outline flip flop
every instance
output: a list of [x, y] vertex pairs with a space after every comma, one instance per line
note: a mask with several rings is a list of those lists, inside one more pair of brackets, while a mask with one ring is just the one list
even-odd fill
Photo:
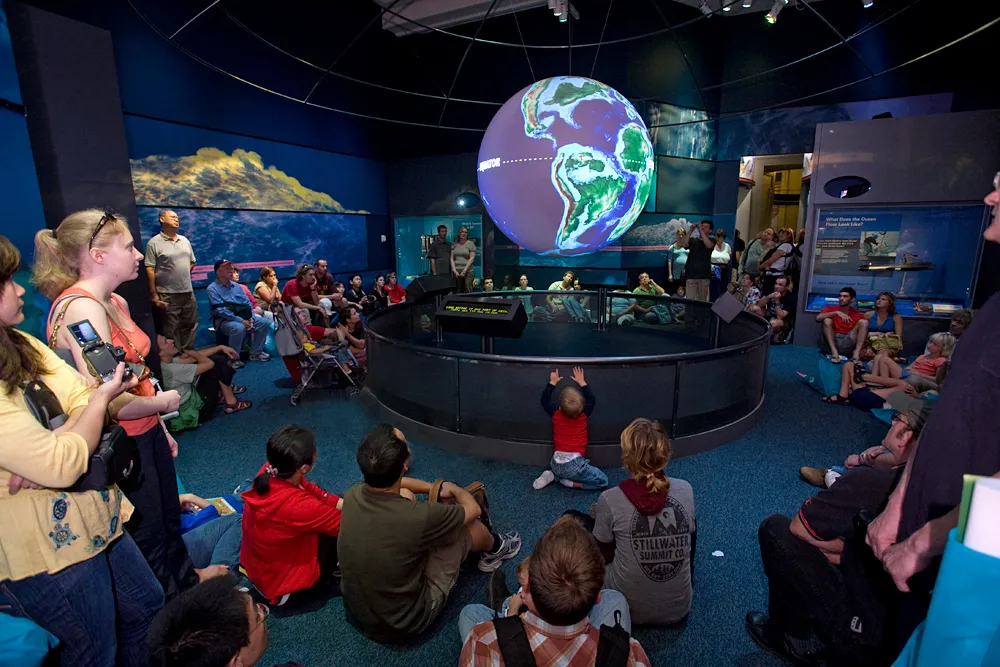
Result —
[[230, 414], [244, 410], [252, 407], [252, 401], [246, 400], [237, 400], [236, 403], [231, 405], [227, 404], [225, 408], [225, 413]]
[[832, 355], [828, 355], [829, 360], [834, 364], [840, 364], [841, 362], [840, 356], [831, 354]]
[[849, 399], [842, 396], [838, 394], [830, 396], [822, 397], [822, 402], [829, 404], [844, 405], [848, 405]]

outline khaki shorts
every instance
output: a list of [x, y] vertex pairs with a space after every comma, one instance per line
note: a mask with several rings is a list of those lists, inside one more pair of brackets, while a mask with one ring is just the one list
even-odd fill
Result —
[[443, 608], [449, 594], [456, 584], [462, 565], [471, 550], [472, 538], [467, 526], [462, 529], [458, 538], [451, 544], [434, 549], [429, 554], [424, 574], [432, 609], [431, 622], [438, 615]]

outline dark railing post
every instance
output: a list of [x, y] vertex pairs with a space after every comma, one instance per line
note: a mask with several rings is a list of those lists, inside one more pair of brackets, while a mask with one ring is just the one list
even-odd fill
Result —
[[599, 305], [598, 320], [598, 330], [605, 331], [609, 328], [609, 316], [610, 304], [608, 301], [608, 293], [607, 288], [602, 286], [598, 290], [598, 301]]
[[711, 325], [711, 335], [712, 349], [717, 349], [719, 345], [719, 337], [720, 333], [721, 319], [715, 312], [710, 310]]
[[435, 339], [437, 344], [443, 344], [443, 329], [436, 315], [436, 311], [440, 308], [443, 301], [443, 296], [438, 294], [435, 298], [435, 314], [434, 318], [435, 324]]
[[453, 358], [455, 366], [455, 433], [462, 433], [461, 422], [461, 388], [460, 369], [461, 361], [458, 357]]
[[670, 425], [668, 435], [671, 438], [676, 438], [676, 423], [679, 406], [681, 379], [681, 363], [677, 362], [674, 367], [674, 380], [672, 408], [670, 418]]

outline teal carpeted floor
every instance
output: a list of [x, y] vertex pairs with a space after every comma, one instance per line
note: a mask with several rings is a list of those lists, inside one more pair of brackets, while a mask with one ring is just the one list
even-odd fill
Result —
[[[634, 633], [656, 665], [777, 665], [781, 662], [756, 647], [744, 632], [743, 619], [747, 609], [766, 609], [766, 581], [761, 570], [756, 534], [758, 523], [771, 513], [792, 513], [815, 490], [797, 478], [799, 466], [840, 464], [846, 455], [880, 441], [885, 431], [869, 414], [847, 407], [822, 405], [818, 394], [799, 382], [793, 371], [814, 372], [819, 357], [813, 349], [787, 346], [772, 348], [764, 416], [759, 425], [743, 438], [705, 453], [670, 462], [668, 474], [690, 481], [695, 493], [698, 532], [693, 607], [685, 626], [677, 628], [636, 627]], [[316, 393], [306, 396], [297, 408], [289, 407], [284, 365], [273, 360], [266, 364], [253, 363], [237, 375], [238, 382], [251, 388], [244, 397], [254, 400], [254, 408], [235, 415], [221, 415], [196, 431], [181, 434], [177, 470], [189, 491], [206, 497], [230, 492], [264, 463], [266, 437], [284, 423], [301, 423], [317, 432], [320, 456], [312, 481], [339, 494], [360, 477], [355, 460], [356, 446], [374, 421], [358, 401]], [[455, 621], [463, 604], [484, 601], [487, 576], [472, 568], [463, 575], [438, 626], [421, 641], [405, 648], [390, 648], [371, 642], [346, 623], [341, 599], [333, 598], [318, 611], [289, 618], [270, 618], [270, 647], [261, 665], [293, 660], [311, 667], [331, 665], [455, 665], [461, 648]], [[486, 482], [498, 528], [519, 530], [524, 540], [523, 555], [527, 555], [543, 530], [566, 508], [587, 510], [600, 493], [569, 490], [556, 484], [536, 492], [530, 484], [539, 471], [529, 467], [480, 461], [436, 449], [431, 443], [410, 440], [414, 456], [411, 474], [429, 480], [440, 477], [466, 483], [476, 479]], [[612, 485], [624, 479], [623, 469], [606, 469]], [[514, 562], [504, 567], [512, 582]], [[601, 387], [593, 386], [598, 402], [600, 410]]]

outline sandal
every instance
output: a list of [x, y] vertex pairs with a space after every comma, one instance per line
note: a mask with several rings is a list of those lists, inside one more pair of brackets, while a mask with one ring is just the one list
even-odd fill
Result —
[[247, 386], [233, 385], [232, 384], [231, 388], [234, 395], [239, 395], [247, 391]]
[[864, 377], [862, 377], [866, 374], [866, 370], [863, 365], [859, 363], [855, 363], [853, 376], [854, 384], [859, 385], [865, 384]]
[[849, 403], [849, 399], [838, 394], [821, 398], [823, 402], [829, 404], [843, 405], [847, 405]]
[[841, 362], [840, 356], [838, 355], [830, 354], [832, 355], [828, 355], [828, 359], [834, 364], [840, 364]]
[[230, 414], [244, 410], [252, 407], [252, 401], [246, 400], [238, 400], [233, 405], [227, 404], [225, 408], [225, 413]]

